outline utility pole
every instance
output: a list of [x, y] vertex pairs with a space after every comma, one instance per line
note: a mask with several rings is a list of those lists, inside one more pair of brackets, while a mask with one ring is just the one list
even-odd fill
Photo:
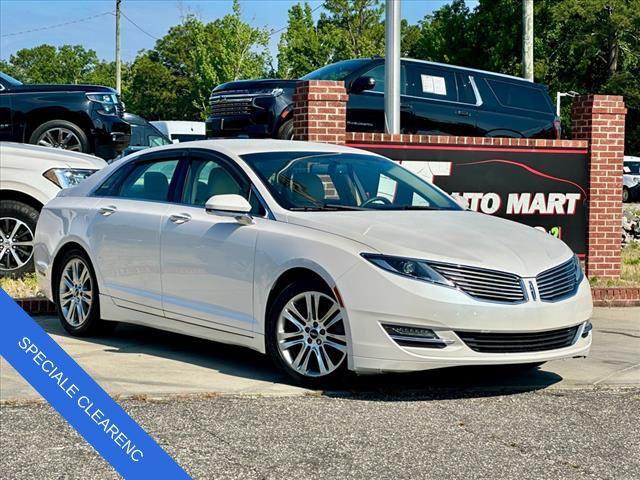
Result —
[[395, 134], [400, 133], [400, 31], [401, 14], [400, 0], [386, 0], [385, 9], [385, 80], [384, 93], [385, 133], [391, 133]]
[[116, 0], [116, 13], [115, 15], [116, 19], [115, 36], [116, 34], [115, 43], [115, 57], [116, 79], [116, 90], [119, 94], [121, 91], [121, 64], [120, 41], [120, 8], [121, 0]]
[[534, 65], [533, 52], [533, 38], [534, 32], [533, 13], [533, 0], [522, 0], [523, 10], [522, 9], [523, 19], [522, 58], [523, 68], [523, 78], [530, 81], [534, 81], [534, 73], [533, 69]]

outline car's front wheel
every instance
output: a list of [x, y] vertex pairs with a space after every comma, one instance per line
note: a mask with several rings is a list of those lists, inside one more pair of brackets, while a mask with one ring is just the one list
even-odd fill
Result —
[[630, 193], [629, 189], [625, 186], [623, 186], [623, 201], [624, 203], [629, 202], [630, 198]]
[[69, 334], [76, 336], [92, 335], [104, 331], [115, 325], [111, 322], [100, 321], [99, 294], [95, 273], [84, 251], [74, 249], [64, 254], [59, 263], [60, 267], [56, 269], [53, 280], [54, 296], [58, 311], [58, 315], [62, 325]]
[[90, 148], [88, 138], [82, 129], [74, 123], [64, 120], [52, 120], [44, 123], [34, 130], [30, 137], [29, 143], [42, 146], [86, 153], [90, 153]]
[[33, 260], [34, 234], [39, 215], [39, 211], [29, 205], [13, 200], [1, 200], [0, 205], [0, 276], [21, 277], [25, 274], [33, 271]]
[[340, 377], [345, 373], [347, 364], [347, 338], [345, 321], [342, 309], [329, 288], [317, 282], [303, 282], [295, 282], [283, 289], [274, 302], [268, 316], [266, 333], [267, 352], [277, 365], [299, 383], [311, 387], [320, 387], [328, 385]]

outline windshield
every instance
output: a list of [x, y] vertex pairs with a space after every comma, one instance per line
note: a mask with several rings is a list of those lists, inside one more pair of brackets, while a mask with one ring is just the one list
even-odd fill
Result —
[[624, 162], [624, 167], [625, 173], [634, 174], [640, 174], [640, 161], [636, 162], [631, 161], [633, 162]]
[[372, 61], [369, 59], [357, 59], [355, 60], [347, 60], [328, 65], [309, 73], [301, 78], [303, 80], [331, 80], [338, 81], [343, 80], [353, 72]]
[[11, 86], [17, 86], [22, 85], [22, 82], [21, 82], [10, 76], [2, 72], [0, 72], [0, 78], [2, 81], [2, 83]]
[[147, 146], [152, 147], [166, 145], [173, 143], [153, 126], [145, 123], [144, 125], [131, 124], [131, 139], [129, 145], [132, 146]]
[[263, 181], [279, 204], [290, 210], [461, 210], [460, 206], [451, 198], [420, 178], [392, 161], [374, 155], [345, 153], [301, 152], [270, 152], [249, 154], [241, 156]]

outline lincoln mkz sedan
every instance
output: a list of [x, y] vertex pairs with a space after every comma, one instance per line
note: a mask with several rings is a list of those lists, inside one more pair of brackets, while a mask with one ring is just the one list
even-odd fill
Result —
[[319, 385], [349, 370], [361, 373], [422, 370], [459, 365], [517, 364], [531, 366], [550, 360], [587, 355], [591, 342], [592, 295], [577, 258], [563, 242], [528, 226], [463, 209], [447, 194], [387, 158], [347, 147], [294, 141], [229, 139], [159, 147], [125, 157], [61, 193], [43, 208], [37, 227], [34, 254], [40, 288], [57, 304], [61, 323], [73, 335], [94, 334], [118, 322], [132, 323], [251, 348], [269, 355], [277, 365], [302, 384]]

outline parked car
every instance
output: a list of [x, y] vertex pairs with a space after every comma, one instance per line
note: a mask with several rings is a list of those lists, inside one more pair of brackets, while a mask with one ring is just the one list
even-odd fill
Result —
[[623, 166], [623, 202], [628, 202], [640, 198], [640, 157], [629, 156], [625, 156]]
[[0, 276], [20, 276], [33, 270], [32, 256], [35, 227], [42, 207], [62, 189], [75, 185], [80, 181], [106, 165], [103, 160], [90, 155], [30, 145], [5, 142], [0, 142]]
[[125, 112], [122, 117], [131, 127], [131, 138], [128, 146], [123, 150], [119, 156], [125, 156], [131, 153], [151, 147], [166, 145], [173, 143], [166, 135], [142, 117], [141, 116]]
[[[401, 128], [404, 133], [491, 137], [536, 138], [560, 138], [560, 123], [546, 86], [507, 75], [411, 59], [401, 59]], [[210, 99], [210, 116], [207, 120], [207, 136], [211, 138], [237, 136], [291, 138], [293, 133], [293, 111], [292, 98], [297, 80], [266, 80], [234, 81], [220, 85], [213, 89]], [[380, 58], [367, 58], [337, 62], [305, 75], [302, 79], [344, 81], [349, 97], [347, 105], [347, 131], [384, 132], [384, 60]]]
[[206, 139], [205, 126], [205, 122], [189, 121], [153, 121], [150, 123], [158, 129], [174, 142], [183, 142]]
[[92, 85], [25, 85], [0, 71], [0, 141], [27, 143], [79, 152], [94, 154], [104, 159], [112, 159], [128, 145], [130, 138], [130, 126], [122, 119], [123, 107], [115, 90], [108, 87]]
[[358, 372], [409, 371], [460, 365], [503, 364], [537, 364], [554, 359], [587, 355], [591, 342], [592, 292], [576, 258], [564, 242], [528, 226], [463, 209], [449, 195], [384, 157], [347, 147], [295, 141], [228, 139], [159, 147], [131, 155], [61, 193], [44, 207], [36, 230], [35, 253], [39, 286], [49, 299], [56, 302], [63, 327], [73, 335], [90, 335], [117, 320], [244, 346], [266, 353], [295, 380], [313, 385], [339, 375], [347, 369]]

